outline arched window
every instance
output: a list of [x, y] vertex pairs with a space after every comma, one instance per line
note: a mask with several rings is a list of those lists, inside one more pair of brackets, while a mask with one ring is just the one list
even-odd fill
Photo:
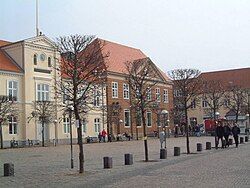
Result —
[[51, 64], [51, 57], [48, 57], [48, 67], [49, 67], [53, 66]]
[[35, 65], [37, 65], [37, 54], [34, 54], [33, 59], [34, 66]]

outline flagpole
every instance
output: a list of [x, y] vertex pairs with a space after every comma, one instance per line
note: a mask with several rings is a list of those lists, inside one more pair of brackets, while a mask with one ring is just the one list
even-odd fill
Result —
[[36, 0], [36, 36], [39, 36], [38, 21], [38, 0]]

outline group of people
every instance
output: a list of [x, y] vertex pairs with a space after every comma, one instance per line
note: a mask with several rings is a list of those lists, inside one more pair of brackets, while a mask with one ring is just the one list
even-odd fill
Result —
[[[194, 135], [198, 137], [201, 136], [202, 133], [204, 133], [204, 126], [199, 124], [197, 124], [193, 126], [189, 125], [188, 127], [189, 133], [190, 135]], [[180, 127], [177, 123], [174, 128], [174, 136], [177, 137], [179, 136], [179, 134], [183, 136], [185, 136], [185, 124], [180, 125]]]
[[[221, 139], [222, 148], [229, 147], [229, 136], [232, 135], [233, 135], [236, 146], [238, 148], [239, 140], [240, 129], [236, 123], [234, 123], [234, 125], [231, 129], [231, 126], [227, 123], [223, 125], [221, 122], [218, 122], [218, 124], [215, 131], [216, 135], [216, 149], [218, 148], [219, 142]], [[225, 142], [223, 142], [223, 138], [225, 138]]]
[[107, 133], [104, 128], [100, 133], [99, 131], [98, 138], [99, 142], [105, 142], [106, 137]]

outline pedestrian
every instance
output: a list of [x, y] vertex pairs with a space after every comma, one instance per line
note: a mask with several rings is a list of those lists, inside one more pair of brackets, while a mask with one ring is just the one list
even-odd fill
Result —
[[105, 140], [107, 133], [105, 130], [106, 129], [103, 129], [101, 134], [103, 141], [104, 143], [105, 141]]
[[224, 128], [224, 137], [226, 142], [226, 146], [224, 147], [228, 146], [229, 148], [229, 135], [231, 134], [231, 130], [228, 124], [227, 122], [223, 128]]
[[200, 137], [200, 127], [197, 123], [195, 126], [195, 135], [198, 137]]
[[238, 123], [234, 123], [234, 125], [232, 129], [232, 133], [235, 141], [236, 147], [237, 148], [239, 143], [238, 138], [240, 137], [238, 136], [240, 133], [240, 129], [237, 124]]
[[99, 144], [102, 140], [102, 136], [101, 132], [99, 132], [98, 136]]
[[223, 139], [224, 134], [224, 130], [222, 126], [221, 122], [218, 122], [218, 126], [216, 128], [216, 133], [218, 140], [217, 138], [216, 146], [216, 150], [218, 148], [219, 142], [221, 139], [222, 147], [223, 148], [224, 148]]

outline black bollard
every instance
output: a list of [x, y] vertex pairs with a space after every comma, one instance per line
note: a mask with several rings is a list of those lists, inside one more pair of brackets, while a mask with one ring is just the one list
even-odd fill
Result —
[[131, 154], [126, 154], [124, 155], [125, 161], [125, 165], [132, 165], [133, 163], [133, 155]]
[[211, 150], [211, 142], [206, 142], [206, 150]]
[[104, 167], [104, 169], [108, 168], [112, 168], [113, 164], [112, 163], [112, 157], [103, 157]]
[[174, 147], [174, 156], [180, 156], [180, 147]]
[[229, 145], [233, 145], [233, 139], [231, 137], [229, 140]]
[[202, 151], [202, 144], [201, 143], [197, 143], [197, 151], [200, 151], [198, 152]]
[[5, 163], [4, 166], [4, 176], [14, 176], [14, 164], [12, 163]]
[[167, 149], [160, 149], [160, 159], [166, 159], [167, 157]]
[[242, 137], [240, 137], [240, 144], [243, 144], [244, 142], [244, 138]]
[[248, 136], [245, 136], [245, 142], [248, 142], [249, 139]]

